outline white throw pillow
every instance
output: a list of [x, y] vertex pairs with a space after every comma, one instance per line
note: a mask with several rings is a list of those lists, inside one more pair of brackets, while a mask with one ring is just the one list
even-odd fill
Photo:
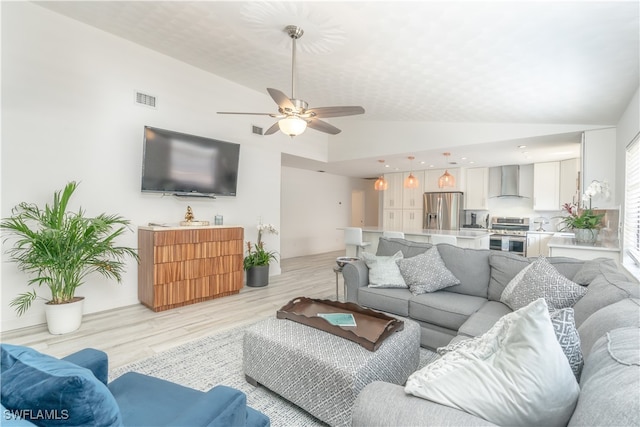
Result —
[[547, 306], [543, 299], [538, 299], [526, 307], [504, 316], [485, 334], [448, 353], [410, 376], [404, 392], [467, 412], [499, 425], [538, 426], [565, 426], [571, 417], [580, 391], [577, 381], [557, 340], [549, 315]]
[[[505, 304], [513, 310], [519, 309], [540, 298], [544, 298], [550, 310], [558, 310], [564, 308], [571, 307], [587, 292], [586, 288], [575, 283], [561, 274], [544, 256], [540, 256], [528, 267], [518, 282], [508, 284], [500, 299]], [[512, 281], [516, 281], [517, 275]]]
[[397, 251], [393, 256], [377, 256], [371, 253], [363, 252], [362, 257], [369, 269], [369, 287], [388, 288], [408, 288], [401, 274], [396, 261], [403, 259], [403, 255], [401, 251]]
[[397, 262], [401, 273], [412, 294], [418, 295], [435, 291], [459, 284], [461, 283], [446, 266], [443, 261], [436, 246], [434, 246], [423, 253], [410, 258], [402, 259]]

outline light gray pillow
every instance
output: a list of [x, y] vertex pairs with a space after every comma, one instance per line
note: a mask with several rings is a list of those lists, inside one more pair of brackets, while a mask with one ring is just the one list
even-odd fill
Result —
[[580, 377], [584, 362], [581, 346], [580, 337], [575, 325], [574, 312], [572, 308], [565, 308], [560, 310], [556, 310], [550, 313], [550, 318], [558, 341], [578, 382], [580, 381]]
[[587, 289], [573, 282], [558, 272], [556, 268], [550, 264], [544, 256], [541, 256], [533, 262], [522, 278], [519, 283], [515, 284], [510, 294], [500, 300], [515, 311], [526, 306], [539, 298], [543, 297], [550, 311], [573, 306], [580, 298], [586, 294]]
[[459, 284], [461, 283], [445, 265], [438, 251], [438, 248], [434, 246], [422, 254], [410, 258], [398, 260], [398, 264], [401, 274], [413, 295], [417, 295], [435, 291]]
[[408, 288], [396, 262], [403, 259], [403, 255], [400, 250], [391, 256], [378, 256], [365, 252], [362, 253], [362, 257], [369, 269], [369, 283], [368, 287], [376, 288]]

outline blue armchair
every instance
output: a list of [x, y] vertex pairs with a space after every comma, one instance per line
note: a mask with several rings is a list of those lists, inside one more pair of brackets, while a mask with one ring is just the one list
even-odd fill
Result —
[[235, 426], [268, 427], [270, 422], [268, 417], [246, 405], [246, 395], [241, 391], [225, 386], [217, 386], [206, 392], [199, 391], [160, 379], [133, 372], [127, 373], [108, 384], [108, 359], [106, 353], [93, 349], [86, 349], [61, 359], [45, 355], [27, 347], [1, 344], [1, 401], [2, 405], [1, 424], [9, 426], [23, 426], [42, 425], [53, 426], [76, 425], [111, 426], [203, 426], [220, 427]]

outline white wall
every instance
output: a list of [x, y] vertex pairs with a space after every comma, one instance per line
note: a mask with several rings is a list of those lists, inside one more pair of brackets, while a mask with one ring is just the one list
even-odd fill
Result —
[[[582, 193], [595, 180], [608, 182], [610, 188], [611, 196], [608, 200], [600, 195], [596, 195], [592, 201], [593, 207], [604, 208], [617, 208], [620, 204], [620, 199], [616, 197], [618, 188], [617, 179], [616, 128], [598, 130], [588, 131], [584, 132], [582, 166]], [[621, 183], [622, 187], [624, 187], [624, 182]]]
[[[281, 245], [281, 258], [287, 258], [340, 250], [344, 249], [343, 231], [338, 228], [349, 226], [351, 215], [351, 193], [353, 189], [363, 189], [368, 180], [359, 179], [300, 169], [283, 167], [282, 171], [281, 218], [282, 222]], [[370, 195], [365, 190], [365, 206]], [[365, 207], [365, 221], [369, 210]]]
[[[245, 240], [255, 240], [258, 216], [280, 228], [281, 151], [325, 161], [327, 156], [327, 137], [318, 132], [307, 132], [293, 141], [285, 135], [260, 136], [251, 134], [251, 124], [269, 127], [273, 119], [250, 116], [219, 116], [216, 111], [252, 109], [269, 111], [275, 107], [267, 94], [246, 89], [206, 72], [26, 2], [2, 2], [2, 169], [1, 216], [8, 217], [13, 206], [23, 201], [43, 204], [50, 201], [52, 193], [73, 179], [82, 182], [72, 202], [74, 208], [81, 206], [91, 215], [103, 212], [119, 214], [131, 220], [134, 227], [153, 221], [175, 223], [183, 219], [187, 204], [191, 205], [197, 219], [212, 220], [217, 213], [224, 215], [225, 224], [245, 226]], [[144, 124], [234, 142], [241, 143], [238, 197], [215, 200], [181, 199], [140, 193], [143, 128]], [[87, 297], [85, 311], [89, 313], [137, 303], [137, 264], [131, 260], [121, 286], [96, 276], [79, 289], [79, 295]], [[15, 296], [26, 291], [26, 277], [7, 261], [3, 251], [1, 298], [2, 330], [44, 323], [43, 301], [39, 301], [20, 319], [8, 305]], [[133, 100], [136, 89], [158, 97], [158, 109], [136, 106]], [[137, 232], [132, 232], [118, 243], [137, 247]], [[280, 250], [280, 236], [269, 236], [267, 243], [275, 250]], [[274, 275], [280, 271], [277, 263], [271, 270]]]
[[640, 87], [630, 101], [625, 111], [618, 122], [616, 136], [616, 198], [622, 206], [624, 204], [625, 170], [625, 151], [627, 146], [640, 132]]

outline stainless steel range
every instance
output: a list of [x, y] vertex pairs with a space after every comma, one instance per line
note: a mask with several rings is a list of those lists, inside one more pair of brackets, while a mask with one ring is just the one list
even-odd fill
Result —
[[495, 250], [507, 251], [524, 256], [526, 251], [526, 233], [529, 229], [529, 218], [503, 217], [493, 217], [491, 222], [490, 249]]

